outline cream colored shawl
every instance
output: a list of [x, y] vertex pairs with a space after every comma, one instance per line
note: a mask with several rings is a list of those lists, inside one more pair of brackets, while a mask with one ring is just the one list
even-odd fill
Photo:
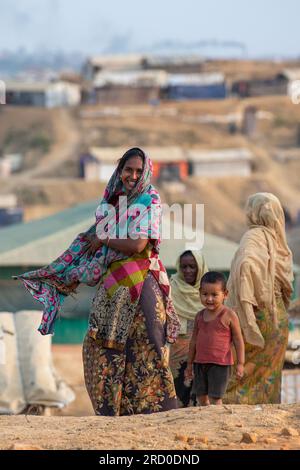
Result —
[[249, 197], [246, 206], [246, 213], [249, 229], [242, 238], [238, 249], [232, 262], [230, 276], [228, 282], [229, 297], [227, 303], [231, 308], [235, 309], [239, 317], [245, 339], [248, 343], [264, 348], [264, 340], [256, 321], [254, 307], [261, 309], [267, 308], [273, 316], [274, 326], [278, 328], [276, 300], [276, 296], [281, 295], [287, 309], [292, 291], [293, 272], [292, 267], [292, 255], [286, 241], [284, 212], [278, 198], [270, 193], [258, 193]]
[[188, 250], [191, 251], [196, 261], [198, 268], [198, 270], [195, 284], [193, 286], [187, 283], [186, 282], [180, 269], [180, 255], [178, 258], [176, 264], [177, 273], [171, 276], [171, 294], [176, 312], [179, 316], [182, 327], [181, 328], [181, 334], [186, 333], [186, 324], [187, 320], [194, 320], [196, 315], [203, 307], [200, 301], [200, 296], [199, 291], [201, 278], [208, 270], [205, 260], [201, 251], [195, 250]]

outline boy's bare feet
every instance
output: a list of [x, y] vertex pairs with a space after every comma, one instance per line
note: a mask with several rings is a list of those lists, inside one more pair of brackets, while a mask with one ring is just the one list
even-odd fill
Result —
[[197, 397], [197, 401], [200, 406], [208, 406], [210, 405], [210, 401], [208, 396], [206, 395], [202, 396]]

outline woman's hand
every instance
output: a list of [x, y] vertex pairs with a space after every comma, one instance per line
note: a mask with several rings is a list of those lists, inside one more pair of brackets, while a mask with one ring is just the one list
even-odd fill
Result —
[[244, 365], [242, 364], [237, 364], [236, 371], [236, 376], [238, 380], [242, 379], [242, 378], [244, 375]]
[[194, 374], [193, 373], [193, 366], [192, 364], [188, 364], [184, 372], [184, 375], [185, 379], [193, 379]]
[[82, 234], [81, 233], [81, 238], [83, 238], [86, 242], [86, 247], [84, 248], [84, 252], [88, 255], [86, 256], [94, 256], [95, 254], [98, 250], [103, 244], [103, 243], [96, 235]]

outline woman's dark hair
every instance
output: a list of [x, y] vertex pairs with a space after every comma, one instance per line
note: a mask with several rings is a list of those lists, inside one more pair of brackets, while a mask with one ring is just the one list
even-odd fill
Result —
[[119, 161], [118, 162], [118, 171], [121, 172], [125, 165], [128, 160], [133, 157], [140, 157], [142, 160], [144, 165], [145, 159], [145, 153], [139, 148], [137, 146], [126, 151]]
[[200, 284], [200, 290], [203, 284], [211, 284], [220, 283], [222, 286], [222, 290], [225, 291], [227, 282], [225, 277], [223, 274], [223, 273], [212, 271], [208, 271], [210, 272], [205, 273], [201, 279]]
[[183, 252], [180, 256], [180, 261], [182, 258], [183, 257], [187, 255], [190, 255], [194, 257], [192, 252], [191, 250], [187, 250]]

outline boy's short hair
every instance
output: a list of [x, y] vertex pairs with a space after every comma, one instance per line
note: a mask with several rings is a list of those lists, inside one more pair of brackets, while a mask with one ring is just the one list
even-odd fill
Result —
[[225, 291], [226, 289], [227, 282], [225, 277], [223, 273], [220, 272], [210, 271], [206, 273], [205, 273], [201, 279], [200, 284], [200, 290], [202, 287], [202, 285], [206, 283], [211, 284], [220, 283], [222, 286], [222, 290]]

